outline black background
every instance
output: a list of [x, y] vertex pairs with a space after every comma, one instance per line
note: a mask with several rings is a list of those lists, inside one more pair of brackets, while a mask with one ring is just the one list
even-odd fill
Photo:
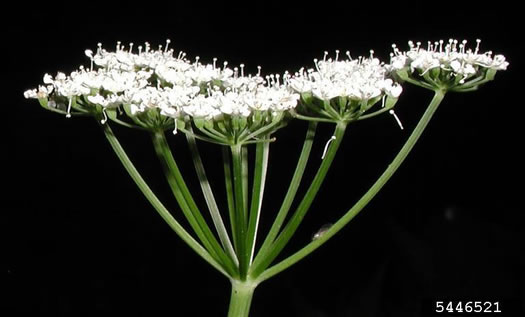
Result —
[[[414, 151], [385, 188], [348, 227], [308, 258], [258, 287], [253, 302], [251, 316], [422, 316], [422, 304], [438, 300], [506, 300], [523, 307], [525, 300], [525, 269], [522, 195], [523, 191], [523, 92], [520, 11], [506, 2], [385, 2], [306, 3], [264, 2], [241, 4], [182, 2], [144, 2], [115, 4], [85, 1], [66, 4], [16, 4], [2, 9], [2, 68], [3, 162], [1, 206], [1, 279], [0, 316], [225, 316], [229, 297], [229, 282], [200, 259], [174, 235], [136, 189], [92, 119], [68, 119], [40, 108], [34, 100], [24, 100], [22, 91], [40, 85], [44, 73], [69, 72], [88, 62], [83, 53], [86, 48], [95, 49], [98, 41], [111, 48], [117, 42], [163, 44], [168, 37], [175, 49], [209, 62], [215, 56], [234, 65], [244, 62], [252, 73], [262, 64], [264, 73], [294, 71], [327, 51], [350, 50], [354, 56], [367, 55], [370, 48], [386, 62], [393, 42], [404, 48], [407, 40], [422, 41], [454, 38], [482, 39], [482, 49], [505, 54], [510, 64], [509, 71], [497, 73], [496, 80], [474, 93], [448, 95]], [[395, 110], [407, 129], [401, 131], [390, 115], [352, 125], [316, 202], [287, 250], [287, 254], [305, 244], [323, 224], [333, 222], [359, 198], [391, 160], [417, 122], [432, 94], [407, 85]], [[270, 155], [270, 168], [261, 231], [267, 229], [291, 176], [305, 130], [304, 122], [294, 122], [278, 133]], [[147, 134], [116, 127], [115, 131], [152, 187], [181, 218], [163, 179]], [[183, 137], [170, 137], [177, 158], [190, 185], [200, 195]], [[217, 194], [222, 192], [218, 147], [202, 146], [202, 151]], [[321, 126], [306, 179], [310, 179], [332, 130], [330, 126]]]

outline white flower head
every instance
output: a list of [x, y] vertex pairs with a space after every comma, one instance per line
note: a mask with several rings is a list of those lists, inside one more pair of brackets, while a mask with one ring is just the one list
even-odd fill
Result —
[[293, 76], [290, 80], [290, 87], [299, 93], [312, 93], [312, 95], [322, 100], [328, 101], [337, 97], [347, 97], [354, 100], [367, 100], [379, 97], [386, 94], [398, 97], [401, 91], [401, 86], [393, 82], [388, 76], [388, 70], [378, 59], [373, 57], [373, 51], [369, 58], [361, 57], [357, 59], [352, 59], [347, 51], [348, 58], [343, 60], [339, 60], [338, 51], [336, 51], [336, 59], [328, 58], [326, 52], [323, 60], [314, 60], [316, 69], [310, 69], [306, 71], [302, 69]]
[[323, 60], [314, 59], [315, 69], [306, 70], [302, 68], [288, 79], [290, 88], [302, 96], [302, 100], [297, 117], [305, 115], [314, 121], [318, 118], [327, 119], [335, 122], [356, 120], [382, 99], [389, 98], [397, 99], [402, 91], [402, 87], [390, 77], [389, 67], [373, 56], [374, 52], [370, 50], [370, 56], [353, 59], [347, 51], [347, 58], [341, 59], [337, 50], [335, 58], [329, 58], [326, 51]]
[[[488, 73], [492, 76], [497, 71], [502, 70], [506, 70], [509, 64], [503, 55], [495, 55], [490, 51], [484, 53], [480, 53], [480, 41], [478, 38], [475, 49], [467, 48], [467, 40], [460, 41], [451, 38], [448, 42], [442, 40], [434, 42], [428, 42], [425, 49], [420, 42], [415, 43], [409, 40], [409, 50], [404, 52], [400, 51], [394, 43], [393, 48], [393, 53], [391, 53], [391, 60], [388, 66], [390, 70], [398, 73], [402, 79], [406, 80], [409, 76], [416, 75], [426, 79], [416, 78], [416, 82], [424, 82], [423, 86], [429, 88], [436, 86], [450, 88], [454, 90], [459, 90], [474, 87], [474, 82], [469, 84], [469, 80], [473, 80], [479, 78], [487, 81], [491, 79], [484, 78]], [[404, 75], [405, 70], [409, 73]]]

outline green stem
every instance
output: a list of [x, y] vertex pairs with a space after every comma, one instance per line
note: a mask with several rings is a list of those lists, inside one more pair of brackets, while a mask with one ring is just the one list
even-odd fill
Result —
[[247, 258], [246, 239], [247, 222], [246, 219], [247, 218], [244, 199], [245, 198], [244, 189], [245, 185], [243, 163], [242, 144], [231, 145], [231, 149], [233, 168], [233, 183], [235, 207], [235, 220], [236, 240], [235, 244], [236, 248], [236, 252], [239, 260], [239, 269], [241, 278], [245, 278], [247, 270], [248, 264], [245, 259]]
[[199, 210], [187, 187], [180, 171], [174, 159], [163, 132], [159, 131], [152, 134], [152, 138], [155, 150], [163, 167], [165, 174], [167, 180], [180, 207], [191, 226], [205, 247], [219, 262], [223, 264], [226, 270], [233, 276], [235, 275], [236, 267], [232, 259], [227, 256], [213, 234]]
[[142, 131], [146, 131], [146, 129], [138, 125], [134, 125], [116, 118], [111, 118], [110, 120], [120, 125], [124, 126], [128, 128], [142, 130]]
[[241, 154], [242, 162], [241, 160], [242, 172], [243, 196], [243, 203], [244, 201], [243, 209], [245, 212], [246, 222], [248, 219], [248, 186], [248, 180], [249, 176], [248, 175], [249, 171], [248, 164], [248, 147], [246, 146], [242, 146]]
[[294, 113], [293, 115], [295, 118], [307, 121], [320, 122], [335, 123], [337, 122], [332, 119], [324, 118], [311, 117]]
[[329, 229], [322, 234], [318, 239], [314, 240], [304, 247], [292, 255], [280, 262], [265, 270], [257, 279], [259, 283], [281, 272], [299, 261], [322, 245], [338, 232], [355, 217], [382, 188], [392, 176], [403, 162], [414, 146], [422, 134], [428, 123], [434, 114], [445, 95], [445, 91], [436, 90], [433, 99], [414, 130], [392, 162], [378, 179], [353, 207]]
[[186, 134], [191, 134], [197, 139], [214, 144], [220, 145], [224, 145], [225, 144], [216, 138], [210, 138], [197, 134], [193, 133], [193, 131], [187, 130], [183, 128], [178, 128], [178, 130], [179, 130]]
[[249, 141], [245, 141], [244, 140], [243, 145], [255, 144], [264, 143], [271, 143], [276, 141], [276, 138], [274, 137], [272, 138], [265, 139], [265, 138], [260, 139], [254, 138], [253, 140]]
[[154, 208], [163, 219], [182, 240], [202, 258], [220, 272], [227, 277], [230, 276], [222, 267], [208, 252], [208, 251], [199, 244], [179, 223], [170, 213], [156, 196], [142, 177], [131, 161], [110, 127], [108, 123], [102, 124], [97, 120], [113, 150], [128, 173], [134, 181], [139, 189]]
[[231, 296], [228, 314], [228, 317], [248, 317], [252, 300], [256, 285], [249, 282], [243, 282], [235, 280], [232, 280], [232, 287]]
[[434, 90], [434, 87], [427, 83], [422, 81], [416, 80], [409, 78], [404, 78], [403, 80], [412, 84], [426, 89], [433, 90]]
[[[266, 179], [270, 144], [266, 142], [256, 144], [256, 152], [255, 167], [252, 192], [250, 211], [247, 234], [247, 239], [246, 247], [250, 248], [249, 257], [245, 260], [250, 264], [251, 264], [255, 250], [255, 246], [259, 222], [260, 214], [264, 192]], [[270, 136], [266, 136], [267, 140]]]
[[246, 136], [244, 134], [242, 137], [239, 141], [242, 143], [246, 142], [259, 135], [267, 134], [267, 133], [272, 131], [276, 126], [281, 125], [283, 123], [279, 120], [275, 120], [275, 121], [256, 130], [257, 131], [252, 132]]
[[290, 209], [302, 179], [310, 154], [315, 135], [316, 130], [318, 123], [316, 122], [309, 122], [308, 128], [301, 153], [298, 160], [295, 171], [282, 204], [275, 219], [258, 253], [254, 262], [259, 262], [260, 258], [265, 256], [278, 234]]
[[360, 116], [357, 120], [362, 120], [367, 119], [373, 117], [390, 110], [395, 106], [393, 105], [389, 107], [384, 106], [386, 107], [381, 108], [381, 109], [371, 113]]
[[195, 138], [191, 132], [186, 135], [195, 168], [203, 194], [215, 227], [222, 245], [232, 259], [237, 263], [237, 258], [227, 231], [223, 221], [206, 173], [196, 142]]
[[252, 272], [252, 276], [257, 276], [270, 265], [270, 264], [279, 254], [291, 238], [299, 226], [310, 207], [335, 157], [337, 151], [343, 139], [347, 124], [343, 122], [337, 124], [334, 134], [334, 138], [327, 151], [316, 175], [302, 200], [286, 226], [269, 249], [268, 252], [260, 257], [260, 262], [254, 262]]
[[238, 249], [237, 242], [236, 218], [235, 211], [235, 205], [233, 187], [232, 179], [231, 156], [229, 149], [225, 146], [223, 146], [222, 149], [225, 185], [227, 199], [227, 203], [229, 212], [230, 224], [232, 232], [232, 237], [234, 245], [234, 250]]
[[[490, 78], [486, 78], [480, 77], [481, 78], [474, 79], [458, 86], [459, 90], [457, 91], [461, 91], [466, 89], [478, 87], [478, 86], [483, 84], [491, 80]], [[457, 90], [453, 88], [452, 91], [456, 91]]]

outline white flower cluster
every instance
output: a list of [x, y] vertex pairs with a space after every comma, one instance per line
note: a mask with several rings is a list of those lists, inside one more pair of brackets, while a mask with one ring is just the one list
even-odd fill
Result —
[[127, 49], [118, 43], [115, 52], [108, 52], [99, 44], [96, 54], [89, 50], [84, 51], [91, 61], [91, 66], [88, 70], [83, 67], [67, 76], [63, 73], [58, 73], [54, 78], [47, 74], [43, 77], [45, 86], [24, 92], [25, 98], [46, 98], [56, 96], [69, 98], [68, 116], [71, 109], [71, 99], [81, 97], [93, 105], [98, 105], [105, 109], [118, 107], [125, 104], [130, 106], [132, 116], [153, 109], [158, 109], [162, 115], [176, 118], [182, 115], [208, 119], [212, 119], [224, 114], [248, 117], [255, 111], [268, 111], [272, 113], [286, 111], [296, 106], [299, 96], [278, 81], [268, 81], [260, 76], [260, 72], [255, 76], [244, 76], [244, 65], [233, 70], [224, 63], [223, 67], [217, 67], [215, 58], [212, 64], [201, 64], [198, 57], [193, 63], [187, 60], [183, 52], [174, 57], [172, 49], [168, 49], [169, 39], [164, 49], [160, 45], [157, 50], [152, 50], [148, 43], [138, 47], [138, 53], [133, 53], [133, 43]]
[[336, 51], [336, 59], [327, 58], [328, 53], [326, 52], [323, 60], [314, 60], [316, 69], [302, 69], [289, 79], [290, 86], [296, 91], [300, 93], [312, 93], [313, 96], [323, 100], [329, 100], [336, 97], [347, 97], [353, 100], [368, 100], [387, 95], [396, 98], [402, 93], [402, 87], [391, 79], [387, 77], [388, 69], [378, 59], [373, 57], [373, 50], [369, 59], [361, 57], [357, 59], [352, 59], [347, 51], [348, 58], [344, 60], [338, 60], [339, 51]]
[[227, 89], [223, 91], [216, 89], [212, 91], [207, 95], [199, 95], [190, 101], [183, 111], [193, 117], [198, 117], [208, 119], [225, 114], [247, 117], [254, 111], [273, 111], [280, 112], [289, 110], [295, 108], [299, 98], [298, 94], [291, 93], [285, 86], [276, 84], [269, 86], [258, 86], [253, 89], [241, 88], [243, 89]]
[[391, 55], [391, 67], [394, 71], [409, 67], [411, 72], [418, 71], [420, 75], [424, 75], [428, 72], [434, 69], [441, 69], [449, 72], [456, 76], [461, 76], [460, 83], [464, 83], [466, 79], [475, 76], [481, 68], [496, 70], [506, 70], [508, 63], [503, 55], [494, 55], [491, 51], [481, 54], [479, 52], [480, 40], [477, 40], [477, 44], [474, 50], [466, 47], [467, 41], [465, 40], [460, 43], [454, 39], [449, 39], [448, 44], [442, 40], [433, 43], [429, 41], [426, 49], [422, 48], [420, 42], [414, 43], [411, 41], [408, 42], [410, 50], [406, 52], [401, 52], [394, 43], [393, 48], [394, 52]]

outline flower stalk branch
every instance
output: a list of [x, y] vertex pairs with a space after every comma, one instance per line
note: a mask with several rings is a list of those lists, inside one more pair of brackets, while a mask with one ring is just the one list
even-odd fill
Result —
[[346, 212], [343, 216], [320, 236], [298, 251], [280, 262], [267, 269], [256, 278], [259, 283], [283, 271], [299, 261], [314, 251], [326, 242], [338, 232], [354, 218], [376, 195], [394, 174], [404, 161], [419, 139], [445, 96], [445, 92], [440, 90], [436, 90], [433, 98], [419, 122], [397, 155], [378, 179], [350, 210]]
[[163, 167], [166, 178], [181, 209], [186, 218], [206, 249], [218, 262], [222, 264], [231, 276], [236, 276], [236, 266], [232, 258], [228, 257], [213, 234], [199, 210], [184, 181], [181, 173], [174, 159], [163, 132], [155, 132], [152, 137], [155, 150]]
[[[248, 259], [246, 259], [248, 266], [252, 264], [255, 251], [255, 244], [256, 242], [262, 206], [267, 174], [270, 146], [270, 142], [263, 142], [256, 145], [255, 169], [253, 183], [249, 220], [248, 224], [247, 239], [246, 247], [250, 250]], [[268, 134], [264, 139], [271, 139]]]
[[108, 124], [102, 124], [97, 120], [103, 131], [107, 140], [118, 158], [139, 189], [154, 208], [175, 233], [192, 249], [202, 258], [221, 273], [227, 277], [231, 276], [219, 263], [215, 258], [211, 256], [209, 252], [187, 232], [166, 208], [153, 192], [133, 164]]
[[254, 261], [252, 270], [250, 272], [253, 277], [259, 276], [267, 267], [280, 253], [290, 240], [304, 218], [316, 196], [325, 178], [339, 148], [343, 140], [347, 125], [344, 121], [336, 125], [333, 137], [333, 141], [330, 145], [312, 182], [299, 205], [282, 231], [264, 254], [260, 252]]
[[308, 127], [302, 149], [291, 181], [284, 199], [273, 223], [264, 241], [259, 250], [259, 254], [264, 254], [268, 253], [271, 246], [277, 237], [284, 222], [287, 216], [301, 182], [308, 160], [310, 156], [311, 150], [313, 144], [318, 123], [314, 121], [310, 121]]
[[233, 259], [236, 265], [238, 265], [238, 260], [231, 242], [229, 235], [225, 226], [208, 179], [205, 170], [194, 136], [191, 130], [186, 135], [192, 158], [202, 191], [215, 227], [216, 231], [217, 232], [223, 248], [227, 251], [229, 257]]

